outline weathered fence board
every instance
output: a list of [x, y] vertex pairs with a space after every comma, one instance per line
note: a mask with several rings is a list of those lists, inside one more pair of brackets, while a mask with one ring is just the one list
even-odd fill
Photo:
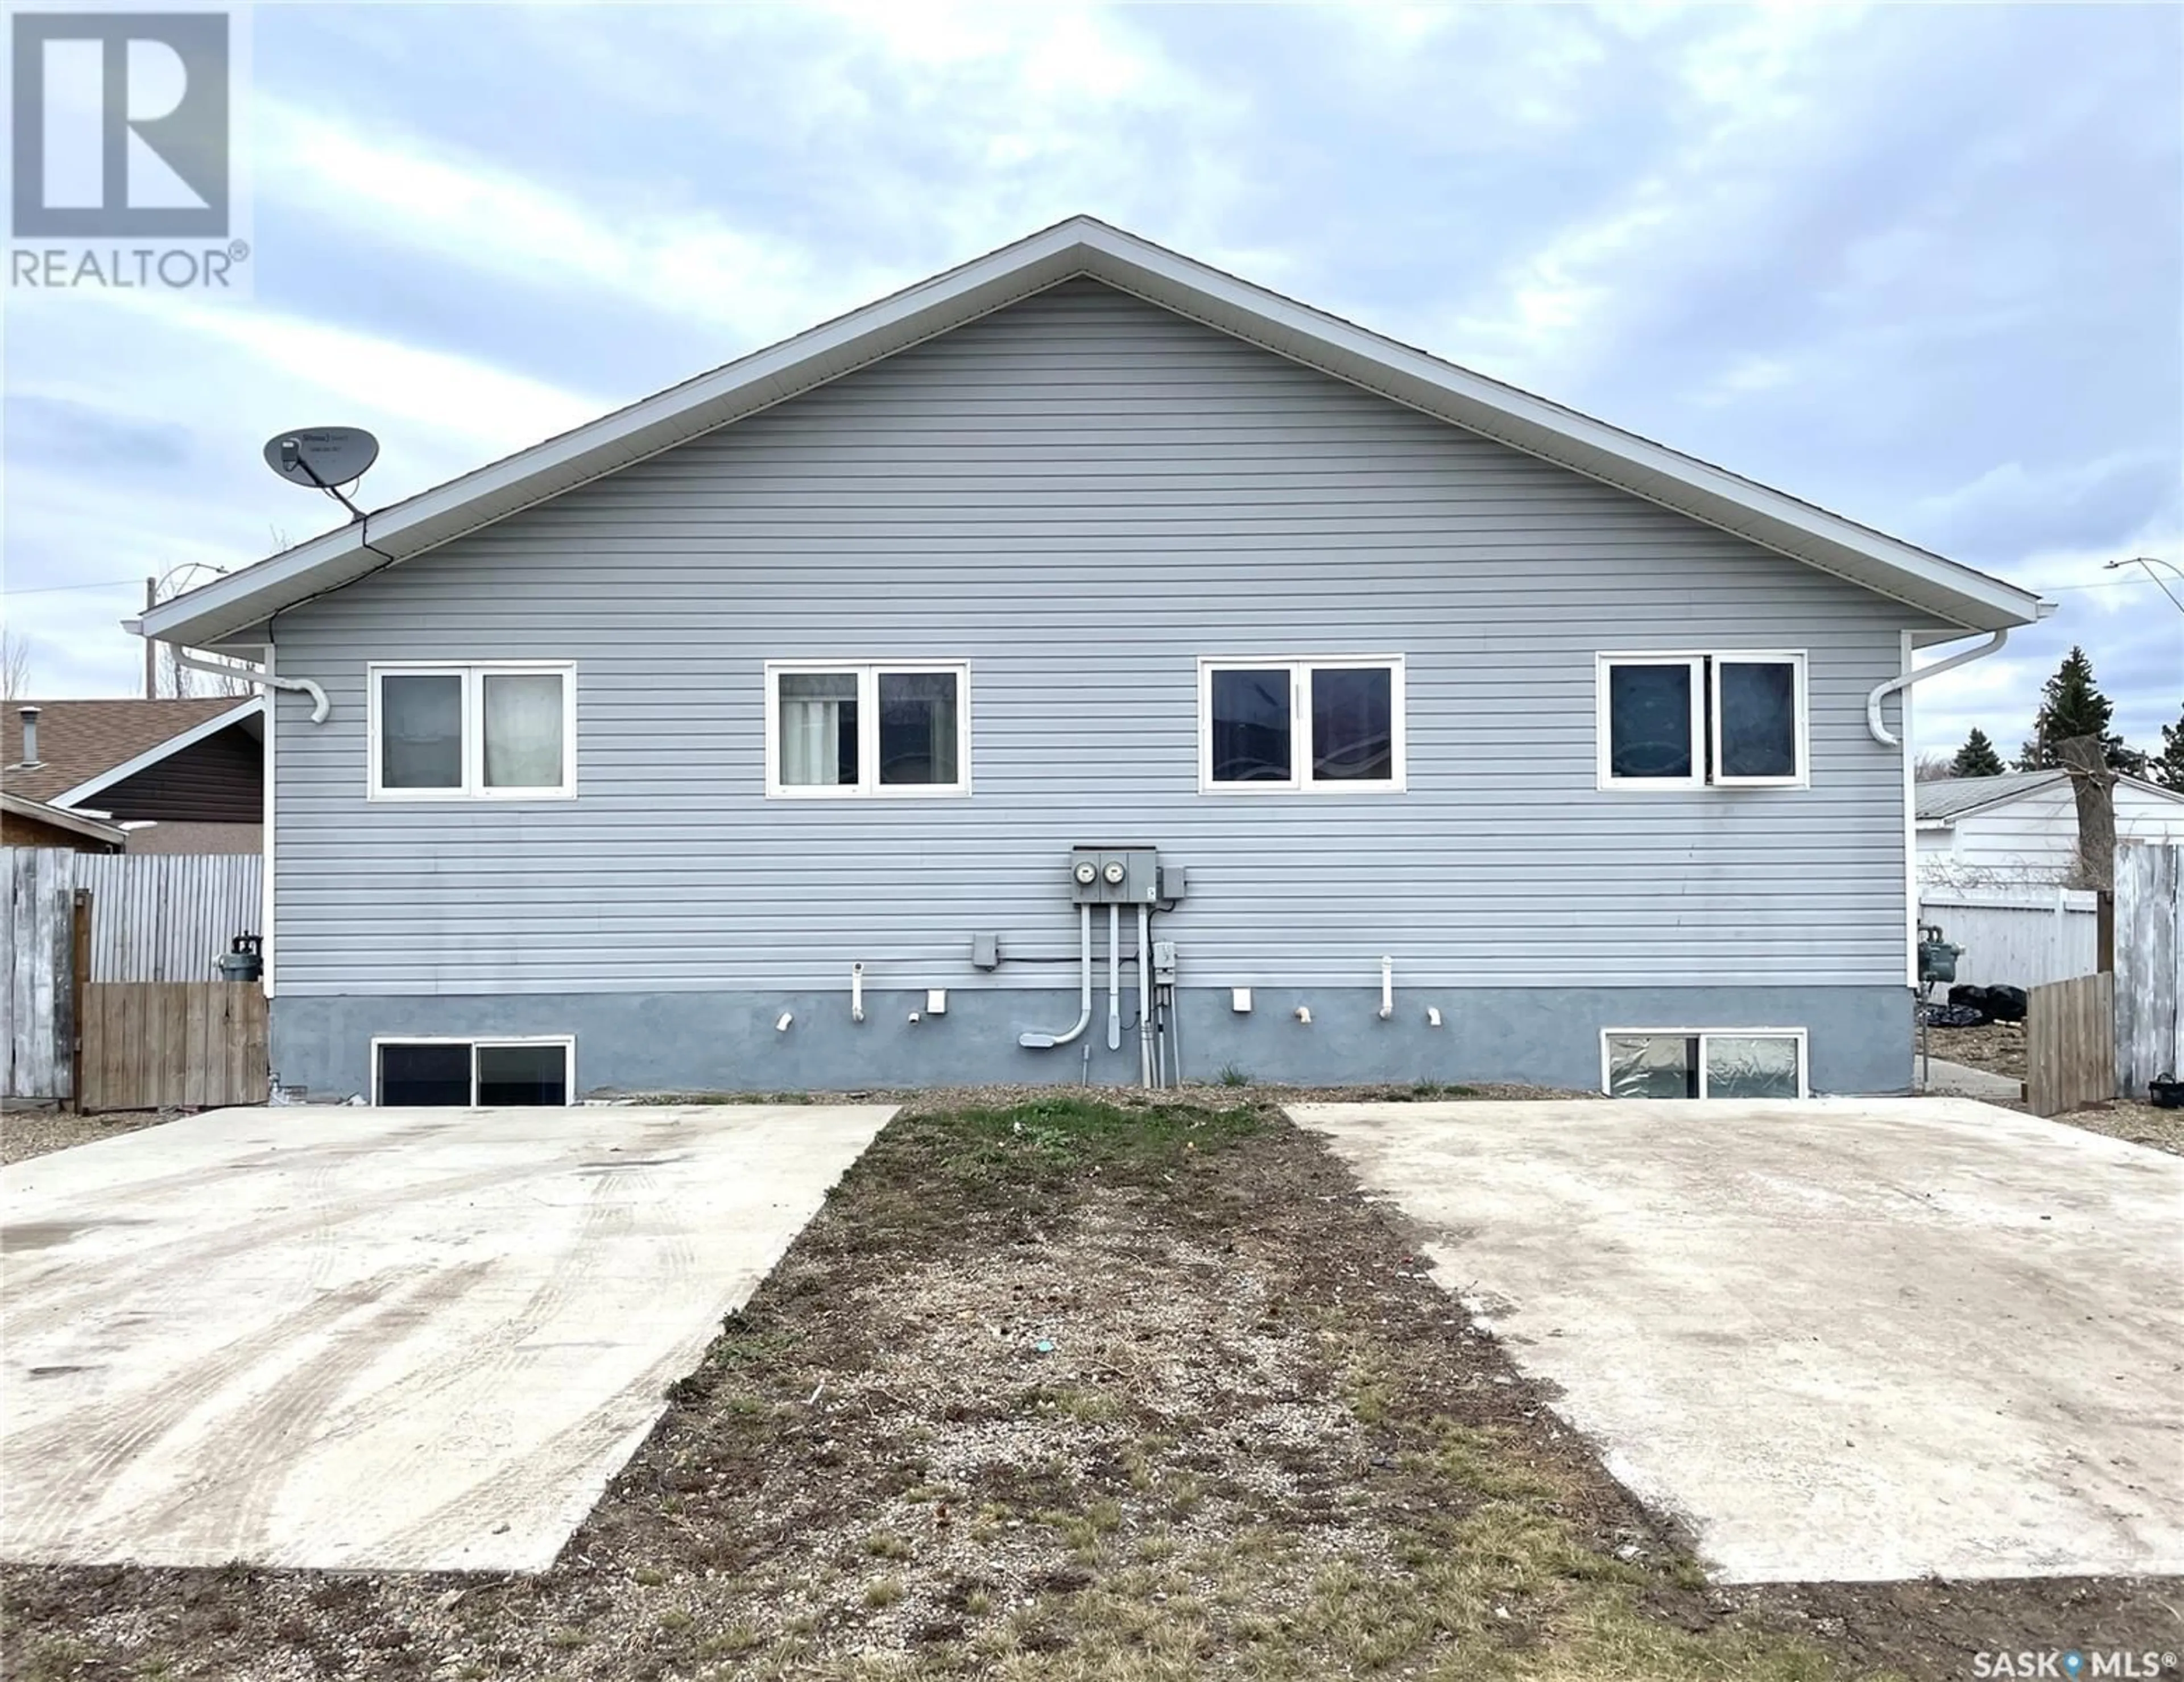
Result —
[[48, 849], [11, 849], [6, 854], [4, 894], [8, 926], [4, 1038], [0, 1038], [0, 1057], [6, 1062], [0, 1094], [11, 1098], [65, 1099], [71, 1095], [72, 884], [65, 862], [75, 855]]
[[203, 1107], [266, 1102], [269, 1078], [266, 1053], [266, 1000], [255, 984], [218, 982], [162, 983], [93, 983], [85, 989], [83, 1108], [93, 1110]]
[[94, 894], [92, 975], [96, 981], [193, 981], [217, 979], [217, 961], [236, 935], [261, 932], [263, 860], [256, 855], [75, 855], [73, 886], [88, 888]]
[[2118, 1094], [2143, 1099], [2149, 1081], [2184, 1074], [2184, 846], [2132, 842], [2119, 844], [2115, 868], [2115, 977], [2114, 1064]]
[[1920, 899], [1920, 921], [1942, 925], [1947, 939], [1964, 949], [1957, 964], [1958, 983], [1986, 986], [2005, 984], [2027, 988], [2092, 973], [2097, 970], [2097, 895], [2086, 891], [2027, 886], [2010, 888], [1924, 888]]
[[2114, 976], [2104, 973], [2035, 987], [2029, 991], [2026, 1023], [2027, 1098], [2032, 1111], [2045, 1117], [2061, 1114], [2114, 1097]]

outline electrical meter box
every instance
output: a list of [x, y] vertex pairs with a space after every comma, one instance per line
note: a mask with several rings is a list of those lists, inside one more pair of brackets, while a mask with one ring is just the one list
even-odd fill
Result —
[[1158, 899], [1159, 872], [1157, 849], [1148, 845], [1118, 844], [1100, 846], [1082, 845], [1072, 849], [1068, 870], [1072, 903], [1081, 905], [1151, 905]]

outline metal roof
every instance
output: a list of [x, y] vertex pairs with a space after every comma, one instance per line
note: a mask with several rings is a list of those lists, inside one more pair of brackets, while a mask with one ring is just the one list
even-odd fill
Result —
[[2000, 803], [2066, 779], [2069, 773], [2060, 768], [2035, 771], [2007, 772], [1992, 776], [1920, 781], [1915, 784], [1915, 815], [1919, 822], [1946, 821], [1986, 805]]
[[152, 608], [127, 626], [156, 639], [199, 647], [256, 629], [273, 614], [794, 396], [1067, 280], [1085, 276], [1490, 438], [1568, 468], [1878, 592], [1968, 631], [2028, 625], [2053, 610], [2036, 595], [1650, 441], [1403, 345], [1087, 217], [1079, 216], [382, 510]]
[[[2007, 802], [2070, 778], [2065, 768], [2054, 767], [2038, 771], [2006, 772], [1990, 777], [1937, 779], [1916, 783], [1915, 818], [1920, 822], [1947, 822], [1975, 811]], [[2118, 774], [2116, 786], [2127, 787], [2184, 804], [2184, 793], [2167, 788], [2139, 777]]]

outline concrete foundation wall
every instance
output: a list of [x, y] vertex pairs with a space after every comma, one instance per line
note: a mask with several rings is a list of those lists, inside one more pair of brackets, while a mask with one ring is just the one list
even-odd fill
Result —
[[[272, 1003], [272, 1058], [276, 1083], [325, 1101], [370, 1092], [372, 1038], [574, 1034], [579, 1093], [830, 1090], [1009, 1082], [1134, 1084], [1139, 1071], [1135, 989], [1125, 978], [1123, 1049], [1106, 1049], [1104, 965], [1090, 1028], [1075, 1044], [1039, 1052], [1017, 1045], [1023, 1029], [1065, 1030], [1078, 1013], [1076, 989], [950, 989], [944, 1016], [926, 1015], [924, 993], [867, 988], [864, 1022], [852, 1022], [848, 987], [824, 993], [688, 992], [415, 996], [277, 996]], [[1256, 988], [1251, 1015], [1234, 1013], [1228, 988], [1178, 989], [1178, 1044], [1184, 1078], [1204, 1083], [1230, 1066], [1257, 1080], [1320, 1085], [1388, 1081], [1510, 1081], [1591, 1091], [1600, 1086], [1600, 1031], [1606, 1028], [1805, 1028], [1809, 1033], [1809, 1083], [1814, 1093], [1892, 1094], [1908, 1089], [1914, 1044], [1909, 992], [1903, 987], [1402, 989], [1399, 983], [1393, 1019], [1379, 1021], [1378, 989]], [[1442, 1027], [1428, 1026], [1428, 1006], [1441, 1011]], [[1309, 1026], [1294, 1019], [1300, 1004], [1312, 1011]], [[775, 1027], [784, 1011], [794, 1018], [786, 1033]]]

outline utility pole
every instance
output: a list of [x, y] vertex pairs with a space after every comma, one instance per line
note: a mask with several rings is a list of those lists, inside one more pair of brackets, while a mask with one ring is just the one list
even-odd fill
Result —
[[[147, 636], [144, 640], [144, 696], [147, 700], [157, 699], [156, 677], [157, 643]], [[146, 582], [145, 606], [148, 612], [157, 604], [157, 578], [148, 578]]]

